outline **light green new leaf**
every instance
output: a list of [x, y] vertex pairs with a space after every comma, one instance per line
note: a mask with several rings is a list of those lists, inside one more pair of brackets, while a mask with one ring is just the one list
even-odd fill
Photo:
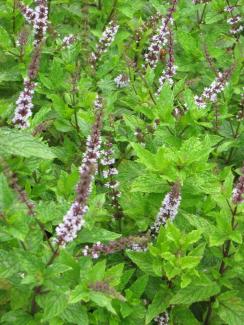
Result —
[[116, 312], [111, 303], [112, 299], [103, 294], [104, 293], [98, 292], [91, 292], [90, 295], [90, 299], [96, 304], [101, 307], [105, 307], [108, 311], [114, 314], [116, 314]]

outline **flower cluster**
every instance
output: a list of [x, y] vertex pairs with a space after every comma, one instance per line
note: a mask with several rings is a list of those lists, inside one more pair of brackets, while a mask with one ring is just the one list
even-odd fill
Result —
[[234, 6], [228, 5], [230, 6], [226, 6], [224, 9], [224, 11], [228, 13], [232, 13], [236, 7]]
[[45, 0], [36, 0], [36, 4], [37, 4], [35, 11], [35, 16], [34, 23], [33, 28], [34, 26], [34, 46], [37, 46], [44, 40], [48, 25], [48, 12], [47, 1]]
[[136, 127], [134, 134], [138, 142], [142, 144], [143, 145], [145, 141], [145, 139], [142, 129], [138, 127]]
[[180, 188], [180, 184], [179, 183], [175, 183], [172, 187], [170, 192], [166, 195], [162, 203], [161, 207], [154, 223], [150, 228], [150, 235], [154, 238], [156, 237], [159, 232], [161, 225], [165, 225], [167, 221], [168, 220], [173, 221], [175, 218], [178, 212], [178, 210], [181, 200]]
[[25, 45], [27, 44], [28, 39], [29, 31], [26, 27], [26, 25], [21, 31], [19, 34], [18, 39], [16, 41], [16, 46], [19, 47], [21, 57], [22, 55], [23, 57]]
[[47, 23], [48, 9], [46, 0], [36, 0], [37, 5], [35, 11], [27, 7], [21, 3], [19, 5], [21, 11], [25, 13], [29, 17], [29, 21], [33, 23], [34, 33], [34, 49], [28, 71], [28, 77], [24, 79], [24, 90], [20, 94], [18, 99], [16, 102], [16, 107], [14, 116], [12, 121], [17, 127], [21, 128], [25, 128], [29, 127], [29, 118], [32, 114], [33, 103], [32, 102], [34, 91], [36, 84], [34, 81], [37, 76], [39, 66], [39, 62], [41, 53], [41, 47], [47, 28]]
[[32, 9], [26, 5], [22, 2], [17, 2], [17, 5], [26, 21], [30, 24], [34, 24], [36, 16], [36, 14], [35, 10]]
[[81, 253], [85, 256], [89, 256], [94, 259], [98, 258], [102, 255], [107, 255], [128, 249], [130, 249], [134, 251], [143, 251], [147, 249], [147, 245], [149, 240], [149, 237], [145, 236], [138, 237], [134, 236], [131, 236], [127, 237], [123, 237], [105, 244], [98, 242], [89, 247], [87, 244], [83, 249]]
[[111, 202], [111, 205], [114, 210], [114, 218], [116, 219], [120, 219], [123, 215], [121, 206], [120, 205], [118, 199], [121, 195], [121, 193], [118, 188], [119, 187], [119, 183], [115, 178], [115, 177], [118, 173], [118, 171], [115, 165], [114, 152], [112, 146], [114, 146], [112, 144], [110, 141], [106, 142], [104, 146], [105, 146], [104, 150], [102, 150], [101, 155], [101, 164], [103, 167], [103, 176], [106, 181], [105, 186], [106, 187], [107, 187], [109, 191], [107, 194], [108, 197]]
[[124, 88], [128, 86], [130, 81], [127, 75], [123, 74], [119, 74], [114, 80], [115, 84], [116, 84], [117, 88]]
[[154, 321], [157, 323], [155, 324], [162, 325], [168, 325], [169, 323], [169, 316], [167, 312], [167, 311], [158, 316], [154, 318]]
[[16, 107], [14, 116], [12, 122], [13, 120], [14, 126], [15, 125], [20, 128], [25, 128], [29, 127], [29, 118], [32, 114], [33, 103], [32, 102], [34, 91], [36, 84], [28, 78], [24, 79], [24, 90], [20, 93], [19, 97], [16, 102]]
[[160, 95], [162, 89], [165, 82], [166, 81], [168, 81], [170, 85], [173, 85], [173, 76], [174, 76], [176, 72], [176, 68], [177, 68], [174, 64], [174, 48], [172, 30], [173, 29], [169, 28], [168, 43], [168, 48], [169, 56], [166, 64], [166, 68], [159, 79], [159, 83], [160, 85], [158, 89], [156, 94], [157, 96]]
[[58, 245], [63, 246], [72, 241], [76, 238], [79, 231], [84, 224], [84, 215], [88, 210], [87, 203], [92, 187], [92, 183], [97, 170], [97, 165], [98, 159], [100, 155], [100, 149], [101, 141], [100, 137], [102, 122], [103, 106], [101, 98], [97, 97], [94, 105], [96, 110], [96, 119], [91, 132], [91, 135], [88, 137], [86, 145], [86, 151], [83, 158], [81, 166], [79, 170], [80, 174], [80, 179], [76, 189], [77, 194], [74, 202], [71, 206], [69, 210], [63, 219], [63, 223], [59, 224], [56, 229], [57, 236], [56, 241]]
[[241, 23], [241, 17], [240, 15], [236, 15], [234, 16], [230, 17], [232, 18], [227, 19], [227, 23], [230, 25], [231, 25], [230, 33], [233, 35], [236, 35], [242, 32], [243, 28], [243, 25], [239, 24]]
[[242, 121], [244, 118], [244, 94], [241, 94], [240, 108], [236, 116], [236, 117], [238, 121]]
[[162, 21], [161, 27], [159, 28], [157, 32], [151, 39], [151, 41], [147, 51], [144, 56], [146, 62], [150, 67], [154, 69], [156, 66], [159, 60], [160, 52], [161, 48], [166, 46], [168, 42], [169, 26], [171, 24], [173, 24], [173, 20], [172, 16], [176, 9], [177, 0], [172, 0], [172, 4], [170, 8], [169, 7], [168, 12], [166, 16]]
[[64, 37], [62, 41], [62, 47], [67, 48], [69, 48], [76, 40], [75, 36], [72, 34], [69, 35]]
[[150, 28], [156, 28], [157, 24], [158, 24], [159, 20], [163, 18], [162, 14], [161, 14], [157, 12], [156, 14], [152, 16], [138, 28], [135, 33], [135, 37], [136, 43], [139, 43], [142, 38], [142, 35]]
[[244, 166], [241, 171], [241, 175], [242, 174], [239, 178], [237, 183], [233, 190], [232, 195], [232, 202], [235, 204], [239, 204], [243, 202], [244, 202]]
[[214, 102], [217, 100], [217, 95], [223, 91], [227, 84], [232, 70], [228, 70], [224, 72], [218, 72], [216, 79], [212, 82], [210, 86], [205, 88], [203, 92], [200, 96], [195, 96], [195, 101], [196, 105], [200, 108], [206, 108], [207, 101]]
[[92, 52], [91, 57], [91, 61], [94, 66], [98, 60], [99, 61], [102, 55], [102, 54], [106, 53], [109, 47], [112, 43], [114, 40], [119, 28], [119, 24], [118, 26], [114, 21], [111, 21], [108, 25], [103, 33], [101, 38], [100, 38], [95, 52]]

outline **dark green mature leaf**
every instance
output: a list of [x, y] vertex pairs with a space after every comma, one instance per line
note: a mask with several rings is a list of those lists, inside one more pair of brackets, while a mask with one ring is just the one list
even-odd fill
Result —
[[64, 311], [68, 303], [68, 300], [66, 295], [60, 292], [57, 293], [53, 292], [54, 293], [49, 293], [45, 295], [38, 296], [37, 299], [38, 304], [43, 308], [44, 312], [44, 319], [47, 320], [54, 318], [56, 316], [61, 315]]
[[89, 323], [87, 311], [86, 307], [81, 305], [82, 304], [73, 304], [75, 305], [71, 305], [66, 308], [61, 315], [61, 318], [66, 321], [70, 323], [73, 323], [79, 325], [88, 325]]
[[243, 324], [244, 322], [244, 304], [243, 299], [239, 298], [241, 297], [236, 296], [237, 292], [231, 291], [233, 292], [228, 292], [221, 294], [218, 298], [219, 305], [218, 310], [218, 314], [223, 321], [229, 325], [236, 325]]
[[148, 310], [146, 316], [146, 324], [149, 324], [151, 321], [153, 319], [158, 315], [165, 311], [169, 304], [170, 299], [172, 295], [169, 291], [168, 293], [165, 288], [164, 289], [160, 289], [155, 295], [152, 302], [148, 307]]
[[215, 282], [204, 285], [190, 285], [187, 287], [179, 290], [176, 294], [171, 300], [170, 303], [173, 304], [191, 304], [195, 302], [208, 300], [211, 296], [215, 295], [220, 292], [220, 288]]
[[4, 128], [0, 128], [0, 152], [4, 153], [4, 154], [20, 156], [25, 157], [36, 157], [44, 159], [54, 159], [55, 156], [51, 149], [48, 145], [34, 137], [29, 133], [25, 131], [21, 130], [12, 129]]

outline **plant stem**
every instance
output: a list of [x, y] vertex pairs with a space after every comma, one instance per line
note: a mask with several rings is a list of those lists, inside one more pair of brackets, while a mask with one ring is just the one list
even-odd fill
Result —
[[203, 11], [202, 11], [198, 24], [199, 22], [199, 25], [202, 23], [204, 16], [207, 6], [207, 2], [204, 6]]
[[104, 30], [106, 26], [110, 21], [113, 17], [114, 13], [115, 12], [118, 0], [114, 0], [113, 3], [111, 11], [106, 21], [104, 28]]
[[12, 20], [12, 24], [13, 34], [17, 33], [16, 32], [16, 0], [13, 0], [13, 5]]
[[[31, 305], [31, 314], [34, 315], [36, 313], [37, 309], [36, 298], [41, 292], [42, 287], [40, 284], [38, 287], [37, 285], [34, 289]], [[46, 268], [52, 264], [57, 256], [59, 255], [59, 246], [57, 246], [57, 247], [53, 252], [50, 258], [46, 264], [45, 266]]]

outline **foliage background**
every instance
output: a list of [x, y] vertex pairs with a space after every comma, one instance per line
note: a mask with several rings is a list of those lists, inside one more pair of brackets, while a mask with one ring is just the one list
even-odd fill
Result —
[[[139, 26], [157, 11], [165, 15], [168, 7], [167, 1], [151, 0], [106, 0], [98, 1], [62, 0], [50, 1], [49, 20], [51, 24], [42, 54], [37, 88], [34, 99], [34, 111], [30, 129], [21, 131], [12, 128], [11, 120], [15, 107], [15, 102], [22, 88], [32, 49], [32, 37], [30, 33], [24, 54], [20, 55], [16, 41], [25, 21], [12, 0], [0, 1], [0, 152], [18, 178], [19, 182], [36, 205], [36, 217], [31, 218], [10, 187], [4, 173], [0, 172], [0, 312], [2, 324], [52, 324], [110, 324], [153, 324], [154, 317], [168, 309], [171, 324], [194, 325], [203, 324], [210, 306], [211, 312], [210, 324], [241, 325], [244, 321], [244, 288], [243, 203], [236, 210], [231, 201], [233, 186], [239, 175], [244, 158], [243, 148], [244, 142], [243, 123], [235, 117], [239, 110], [243, 89], [242, 60], [243, 38], [236, 39], [228, 33], [227, 15], [224, 11], [226, 0], [214, 0], [207, 4], [194, 5], [189, 0], [179, 0], [174, 18], [174, 32], [177, 72], [173, 89], [166, 83], [159, 98], [152, 101], [152, 94], [157, 90], [157, 81], [164, 66], [162, 61], [153, 72], [149, 67], [144, 78], [129, 62], [137, 58], [139, 67], [143, 62], [143, 54], [153, 30], [146, 30], [138, 47], [133, 36]], [[56, 227], [74, 199], [74, 189], [79, 177], [78, 168], [94, 118], [92, 105], [98, 91], [105, 99], [103, 137], [112, 132], [122, 194], [120, 200], [124, 215], [121, 223], [112, 220], [112, 215], [99, 174], [89, 201], [89, 210], [86, 216], [86, 224], [75, 241], [62, 250], [52, 265], [46, 266], [51, 254], [50, 249], [34, 218], [41, 222], [50, 236], [54, 235]], [[176, 180], [182, 184], [182, 202], [175, 222], [162, 229], [156, 242], [151, 244], [146, 252], [126, 251], [95, 260], [82, 256], [77, 257], [86, 243], [105, 242], [121, 237], [146, 232], [154, 220], [164, 196]], [[234, 64], [234, 69], [227, 87], [216, 103], [208, 106], [206, 110], [199, 110], [194, 103], [194, 95], [201, 93], [215, 78], [206, 58], [206, 47], [216, 68], [221, 71]], [[89, 62], [89, 57], [109, 20], [114, 15], [121, 26], [115, 40], [95, 71]], [[92, 290], [90, 285], [98, 281], [106, 282], [122, 295], [123, 299]], [[119, 73], [126, 73], [130, 78], [129, 88], [117, 89], [113, 80]], [[69, 33], [75, 34], [78, 40], [68, 49], [60, 50], [61, 39]], [[188, 109], [181, 118], [175, 118], [172, 114], [174, 107], [183, 107], [186, 102]], [[37, 309], [34, 314], [30, 312], [36, 286], [42, 287], [42, 293], [36, 296]], [[72, 92], [72, 77], [80, 69], [77, 84], [78, 93]], [[48, 123], [46, 130], [33, 136], [34, 132], [42, 122]], [[144, 136], [142, 145], [134, 133], [139, 126]], [[160, 124], [154, 132], [149, 131], [155, 120], [160, 118]], [[222, 256], [228, 240], [230, 244], [230, 255]], [[225, 272], [219, 272], [220, 265], [224, 260]], [[236, 226], [232, 227], [233, 211]]]

